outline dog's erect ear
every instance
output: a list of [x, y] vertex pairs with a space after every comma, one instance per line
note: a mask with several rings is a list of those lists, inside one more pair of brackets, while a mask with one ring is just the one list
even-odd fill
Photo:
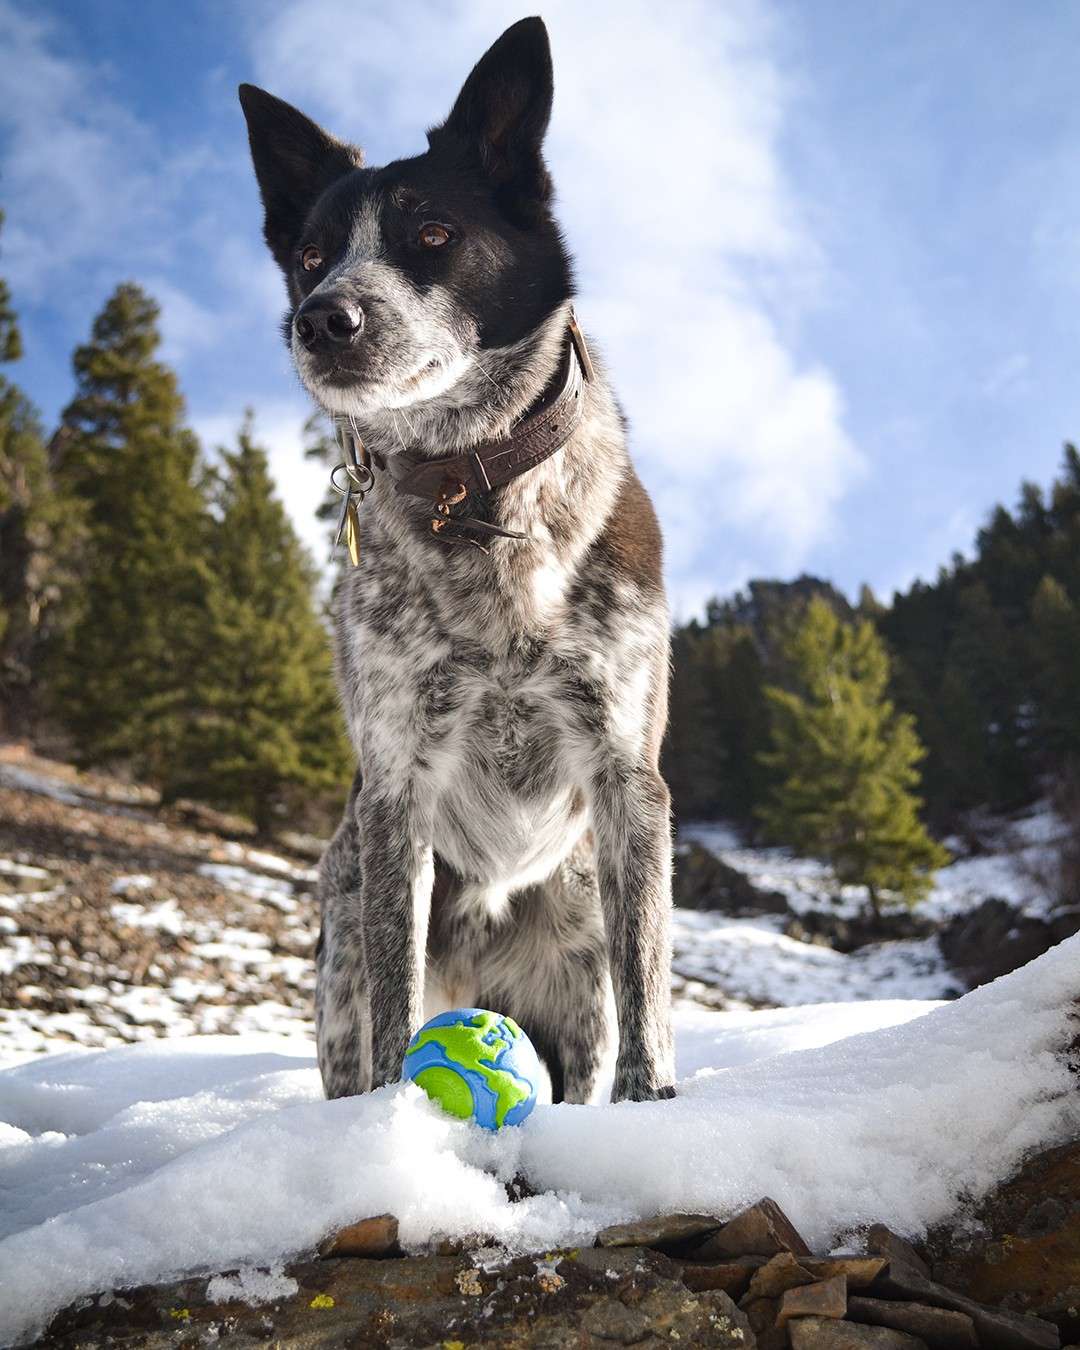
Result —
[[553, 93], [552, 62], [547, 32], [543, 21], [535, 16], [515, 23], [491, 46], [469, 75], [445, 123], [429, 132], [428, 137], [433, 150], [446, 138], [452, 138], [478, 152], [484, 169], [520, 204], [549, 199], [552, 186], [540, 151], [551, 113]]
[[362, 151], [333, 137], [291, 105], [254, 86], [241, 83], [239, 97], [247, 123], [251, 153], [265, 211], [264, 234], [272, 255], [287, 273], [302, 225], [318, 196], [338, 178], [363, 164]]

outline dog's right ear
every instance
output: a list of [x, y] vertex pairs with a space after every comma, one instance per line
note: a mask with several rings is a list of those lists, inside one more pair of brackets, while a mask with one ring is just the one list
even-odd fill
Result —
[[272, 255], [287, 275], [303, 224], [319, 195], [338, 178], [363, 164], [363, 151], [332, 136], [290, 104], [250, 84], [240, 84], [238, 94], [247, 123], [251, 153], [265, 211], [264, 234]]

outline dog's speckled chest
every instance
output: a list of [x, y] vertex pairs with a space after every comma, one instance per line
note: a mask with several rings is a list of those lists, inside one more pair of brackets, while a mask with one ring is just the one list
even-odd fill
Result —
[[597, 722], [633, 651], [592, 619], [588, 607], [564, 616], [550, 634], [488, 644], [445, 634], [418, 605], [412, 616], [399, 607], [400, 626], [393, 637], [367, 624], [363, 584], [358, 584], [351, 603], [352, 623], [341, 635], [352, 690], [351, 728], [364, 773], [384, 777], [398, 791], [408, 791], [431, 826], [433, 845], [463, 875], [494, 884], [523, 884], [531, 875], [545, 876], [576, 842], [587, 821], [583, 785]]

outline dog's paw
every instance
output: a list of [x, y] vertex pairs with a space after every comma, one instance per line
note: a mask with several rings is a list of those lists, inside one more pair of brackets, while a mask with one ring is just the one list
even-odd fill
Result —
[[658, 1084], [652, 1079], [640, 1073], [617, 1073], [611, 1095], [612, 1102], [626, 1101], [653, 1101], [673, 1099], [676, 1095], [674, 1085], [662, 1083]]

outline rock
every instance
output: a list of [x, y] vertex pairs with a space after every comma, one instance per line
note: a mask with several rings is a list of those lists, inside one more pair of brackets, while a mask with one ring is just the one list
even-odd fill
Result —
[[1048, 915], [1047, 920], [1049, 926], [1052, 945], [1062, 941], [1080, 931], [1080, 906], [1071, 905], [1058, 908]]
[[758, 1337], [774, 1328], [779, 1307], [779, 1299], [773, 1298], [759, 1298], [752, 1300], [744, 1300], [740, 1306], [752, 1330]]
[[127, 1291], [111, 1300], [84, 1300], [55, 1319], [39, 1350], [84, 1350], [107, 1345], [179, 1350], [211, 1345], [218, 1350], [252, 1350], [267, 1343], [288, 1350], [340, 1350], [357, 1345], [438, 1350], [449, 1346], [557, 1350], [584, 1350], [590, 1346], [666, 1343], [736, 1350], [757, 1350], [749, 1323], [723, 1291], [693, 1292], [678, 1280], [680, 1265], [650, 1248], [587, 1248], [511, 1259], [432, 1255], [382, 1259], [332, 1258], [296, 1263], [285, 1268], [281, 1297], [256, 1308], [239, 1301], [212, 1303], [206, 1277]]
[[918, 1338], [892, 1329], [824, 1318], [808, 1317], [791, 1320], [788, 1327], [792, 1350], [927, 1350], [925, 1343]]
[[926, 1278], [916, 1266], [902, 1260], [890, 1260], [887, 1272], [875, 1282], [871, 1292], [892, 1298], [944, 1308], [967, 1314], [973, 1321], [982, 1350], [1058, 1350], [1060, 1338], [1057, 1328], [1053, 1323], [1034, 1317], [1015, 1314], [981, 1304], [940, 1284]]
[[805, 1269], [791, 1253], [785, 1251], [774, 1256], [761, 1266], [751, 1278], [747, 1292], [747, 1300], [758, 1298], [777, 1298], [792, 1288], [813, 1283], [815, 1276]]
[[689, 1254], [696, 1261], [717, 1260], [751, 1254], [770, 1256], [786, 1250], [798, 1256], [810, 1256], [810, 1249], [775, 1201], [768, 1197], [764, 1198], [738, 1214]]
[[704, 1264], [686, 1263], [682, 1265], [681, 1278], [688, 1288], [695, 1291], [721, 1290], [738, 1302], [746, 1292], [754, 1272], [763, 1264], [763, 1258], [741, 1258], [733, 1261]]
[[658, 1216], [635, 1222], [610, 1226], [600, 1231], [596, 1237], [596, 1245], [603, 1247], [647, 1246], [662, 1249], [683, 1244], [717, 1231], [721, 1226], [721, 1220], [712, 1216], [693, 1214], [672, 1214]]
[[928, 1244], [934, 1278], [981, 1302], [992, 1304], [1006, 1303], [1010, 1310], [1034, 1314], [1057, 1324], [1065, 1341], [1080, 1342], [1080, 1140], [1039, 1154], [999, 1187], [957, 1225], [957, 1232], [945, 1227], [931, 1235]]
[[755, 1339], [746, 1317], [723, 1291], [709, 1291], [696, 1296], [686, 1292], [681, 1300], [672, 1298], [666, 1290], [656, 1289], [644, 1297], [635, 1307], [647, 1319], [650, 1346], [659, 1342], [716, 1347], [722, 1347], [726, 1350], [755, 1350]]
[[714, 1291], [703, 1296], [700, 1302], [704, 1312], [704, 1319], [707, 1323], [707, 1338], [701, 1343], [722, 1350], [755, 1350], [755, 1339], [748, 1320], [727, 1295], [720, 1291]]
[[987, 983], [1026, 964], [1044, 953], [1057, 940], [1049, 924], [1021, 914], [1020, 910], [1002, 899], [992, 898], [984, 901], [973, 910], [956, 916], [942, 931], [939, 939], [942, 952], [949, 964], [971, 988]]
[[862, 1257], [853, 1256], [849, 1257], [817, 1258], [800, 1258], [800, 1265], [817, 1279], [825, 1279], [842, 1273], [845, 1277], [848, 1289], [867, 1289], [882, 1274], [887, 1270], [888, 1263], [885, 1258], [877, 1256]]
[[932, 1350], [976, 1350], [978, 1340], [971, 1317], [963, 1313], [916, 1303], [903, 1303], [853, 1296], [848, 1299], [848, 1318], [856, 1322], [887, 1327], [914, 1335], [925, 1341]]
[[915, 939], [929, 936], [938, 929], [935, 922], [905, 909], [883, 913], [880, 917], [865, 913], [848, 917], [825, 910], [808, 910], [791, 918], [784, 926], [784, 935], [795, 940], [828, 947], [847, 954], [871, 943], [886, 941]]
[[875, 1224], [870, 1229], [867, 1236], [867, 1246], [869, 1251], [887, 1259], [905, 1262], [913, 1267], [926, 1278], [931, 1278], [931, 1269], [909, 1242], [882, 1224]]
[[339, 1230], [320, 1246], [319, 1253], [321, 1257], [382, 1257], [401, 1253], [398, 1244], [398, 1219], [392, 1215], [386, 1214], [365, 1219]]
[[674, 903], [681, 908], [718, 911], [734, 915], [765, 913], [787, 913], [788, 907], [785, 897], [777, 892], [760, 890], [743, 874], [697, 843], [693, 842], [680, 846], [674, 858], [673, 886]]
[[845, 1316], [847, 1309], [847, 1294], [846, 1279], [842, 1274], [829, 1279], [811, 1284], [789, 1288], [781, 1297], [777, 1318], [778, 1325], [782, 1325], [793, 1318], [814, 1317], [840, 1319]]
[[586, 1272], [590, 1278], [595, 1275], [610, 1282], [619, 1279], [627, 1279], [643, 1269], [652, 1270], [670, 1279], [678, 1278], [680, 1267], [675, 1261], [651, 1248], [603, 1248], [593, 1247], [576, 1249], [564, 1254], [566, 1262], [571, 1262], [575, 1271]]
[[601, 1298], [589, 1308], [581, 1320], [582, 1328], [590, 1334], [604, 1340], [626, 1345], [641, 1341], [651, 1334], [649, 1320], [645, 1314], [636, 1309], [628, 1307], [614, 1298]]

